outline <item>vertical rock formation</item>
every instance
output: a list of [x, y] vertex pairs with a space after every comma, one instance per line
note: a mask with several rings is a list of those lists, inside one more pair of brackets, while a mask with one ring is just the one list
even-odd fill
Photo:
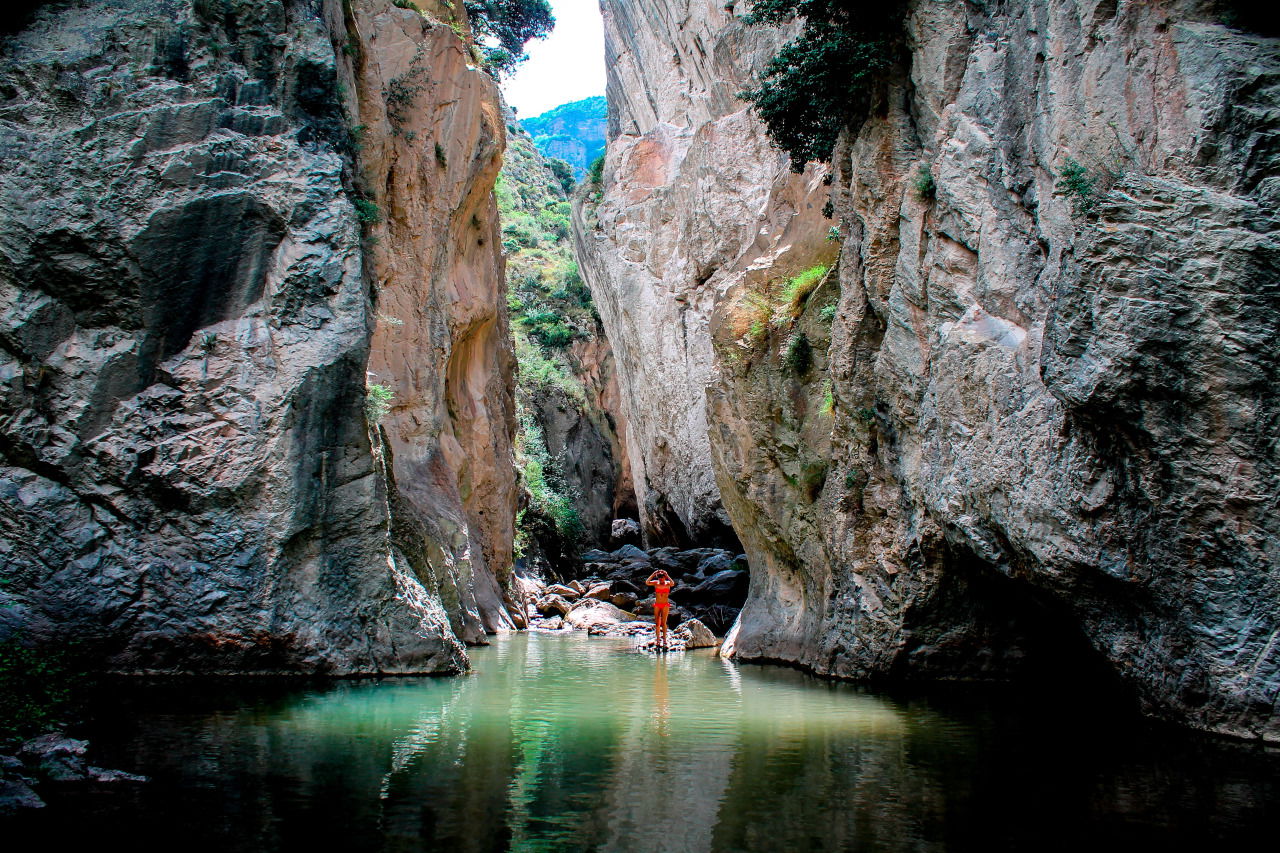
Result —
[[608, 0], [602, 3], [606, 33], [610, 138], [602, 188], [584, 187], [574, 209], [579, 262], [602, 318], [617, 360], [622, 409], [628, 421], [628, 451], [642, 523], [649, 540], [686, 544], [732, 537], [711, 468], [704, 390], [715, 367], [707, 321], [716, 302], [752, 269], [823, 251], [821, 173], [793, 176], [736, 94], [751, 83], [751, 70], [761, 65], [782, 42], [784, 34], [745, 26], [718, 3], [696, 0], [648, 3]]
[[[509, 370], [490, 189], [503, 141], [494, 88], [459, 56], [464, 49], [448, 25], [380, 0], [206, 0], [167, 4], [117, 0], [46, 8], [0, 47], [0, 300], [4, 303], [0, 333], [0, 549], [2, 630], [38, 642], [82, 640], [115, 671], [352, 672], [457, 671], [467, 663], [458, 635], [471, 640], [502, 617], [492, 573], [508, 566], [511, 514]], [[415, 152], [378, 117], [399, 108], [408, 131], [443, 122], [438, 138], [458, 139], [449, 168]], [[364, 414], [367, 370], [397, 394], [384, 448], [375, 448]], [[376, 255], [368, 256], [359, 218], [373, 219], [378, 208], [354, 205], [354, 155], [370, 145], [363, 175], [383, 218]], [[391, 84], [417, 57], [430, 60], [415, 92]], [[389, 256], [418, 228], [413, 260]]]
[[422, 3], [423, 14], [384, 3], [354, 4], [351, 24], [361, 46], [357, 70], [362, 177], [380, 211], [369, 256], [377, 309], [369, 368], [370, 381], [390, 388], [397, 395], [383, 423], [392, 490], [393, 539], [400, 555], [445, 602], [457, 635], [472, 643], [485, 633], [512, 626], [501, 592], [510, 572], [516, 489], [510, 441], [514, 427], [513, 368], [497, 212], [492, 189], [501, 165], [505, 131], [496, 82], [478, 67], [467, 42], [454, 31], [462, 13], [442, 3]]
[[[759, 130], [745, 115], [731, 133], [722, 119], [687, 132], [654, 116], [682, 91], [672, 75], [704, 80], [701, 62], [737, 65], [739, 80], [760, 62], [734, 24], [674, 1], [655, 4], [610, 3], [613, 129], [603, 201], [582, 211], [583, 254], [614, 342], [632, 415], [638, 485], [653, 511], [655, 487], [680, 496], [698, 491], [677, 473], [661, 478], [660, 432], [690, 458], [699, 455], [695, 418], [659, 420], [660, 405], [637, 406], [636, 376], [670, 372], [711, 377], [706, 415], [719, 492], [752, 560], [752, 590], [733, 640], [739, 657], [791, 661], [825, 674], [863, 678], [984, 678], [1085, 661], [1113, 672], [1149, 713], [1215, 731], [1280, 740], [1280, 629], [1276, 449], [1280, 244], [1275, 175], [1280, 56], [1277, 43], [1209, 21], [1198, 3], [1022, 0], [999, 5], [921, 2], [909, 5], [903, 60], [886, 82], [870, 118], [837, 147], [832, 191], [839, 252], [835, 271], [794, 302], [777, 286], [820, 253], [828, 223], [801, 220], [805, 207], [768, 194], [780, 171], [760, 175]], [[728, 286], [689, 290], [684, 281], [716, 282], [740, 265], [734, 253], [706, 254], [707, 234], [760, 232], [764, 246], [794, 209], [788, 256], [767, 253]], [[708, 329], [672, 341], [678, 295], [698, 307]]]

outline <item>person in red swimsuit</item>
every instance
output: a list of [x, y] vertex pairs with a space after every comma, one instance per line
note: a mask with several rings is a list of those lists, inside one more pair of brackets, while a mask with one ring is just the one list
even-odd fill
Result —
[[654, 616], [655, 620], [655, 645], [661, 648], [666, 648], [667, 642], [667, 620], [670, 608], [669, 594], [676, 583], [665, 570], [657, 570], [646, 581], [647, 585], [653, 586], [655, 590]]

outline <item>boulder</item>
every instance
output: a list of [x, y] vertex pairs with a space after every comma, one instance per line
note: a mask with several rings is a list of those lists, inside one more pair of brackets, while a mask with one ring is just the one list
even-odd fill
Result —
[[545, 596], [537, 602], [536, 608], [539, 613], [545, 616], [559, 615], [562, 616], [568, 613], [572, 606], [566, 598], [557, 594], [552, 593]]
[[26, 810], [43, 808], [45, 804], [32, 788], [24, 782], [16, 779], [0, 778], [0, 817], [6, 817]]
[[749, 583], [749, 574], [744, 570], [728, 569], [716, 573], [686, 591], [682, 597], [690, 601], [705, 602], [718, 602], [740, 606], [746, 595]]
[[566, 621], [575, 628], [587, 630], [591, 633], [602, 633], [617, 625], [636, 621], [636, 615], [622, 610], [607, 602], [591, 599], [583, 599], [576, 604], [566, 617]]
[[144, 783], [149, 781], [148, 777], [142, 775], [132, 774], [123, 771], [100, 768], [90, 766], [88, 770], [88, 775], [94, 782], [104, 784], [127, 783]]
[[535, 620], [531, 625], [534, 630], [557, 631], [563, 629], [565, 625], [563, 618], [558, 615]]
[[715, 636], [703, 623], [696, 619], [690, 619], [681, 623], [672, 633], [683, 641], [685, 649], [713, 648], [719, 645], [719, 641]]
[[639, 545], [641, 538], [641, 529], [638, 521], [631, 519], [614, 519], [611, 524], [610, 539], [611, 544], [615, 546], [626, 545]]
[[628, 561], [650, 563], [649, 555], [641, 549], [633, 545], [624, 545], [612, 552], [612, 556], [615, 561]]
[[84, 781], [89, 777], [84, 758], [88, 745], [87, 741], [74, 739], [58, 733], [50, 733], [23, 743], [19, 754], [24, 762], [45, 780], [56, 783]]
[[569, 581], [569, 586], [580, 596], [584, 595], [586, 591], [586, 588], [582, 582], [576, 579]]
[[554, 584], [547, 587], [545, 591], [548, 595], [558, 595], [570, 601], [578, 599], [581, 595], [581, 591], [569, 585], [559, 584]]
[[591, 586], [586, 592], [585, 597], [604, 601], [611, 601], [612, 593], [609, 583], [601, 583]]
[[627, 591], [614, 593], [609, 600], [613, 604], [621, 609], [629, 611], [633, 611], [638, 601], [638, 597], [635, 593]]

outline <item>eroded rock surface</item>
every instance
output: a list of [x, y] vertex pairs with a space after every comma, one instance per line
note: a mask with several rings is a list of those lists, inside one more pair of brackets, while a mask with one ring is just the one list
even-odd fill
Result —
[[[674, 78], [743, 79], [760, 57], [715, 3], [669, 1], [651, 4], [606, 3], [615, 70], [609, 97], [616, 119], [601, 203], [580, 213], [584, 263], [614, 343], [632, 419], [633, 462], [650, 535], [662, 488], [679, 515], [713, 490], [682, 470], [698, 471], [698, 431], [707, 423], [720, 497], [751, 559], [751, 594], [726, 651], [745, 658], [788, 660], [829, 675], [863, 678], [1003, 678], [1051, 663], [1093, 661], [1114, 674], [1150, 713], [1220, 732], [1280, 740], [1277, 539], [1277, 282], [1280, 278], [1276, 165], [1280, 64], [1277, 43], [1204, 20], [1195, 2], [1124, 3], [1023, 0], [999, 5], [912, 3], [907, 49], [866, 123], [836, 150], [833, 222], [812, 218], [813, 174], [789, 179], [762, 146], [759, 128], [732, 103], [686, 123], [655, 116], [685, 90]], [[790, 317], [778, 311], [775, 285], [809, 262], [837, 265]], [[706, 422], [674, 417], [657, 395], [696, 401], [709, 377]], [[1090, 190], [1065, 193], [1057, 184], [1070, 159], [1083, 166]], [[635, 378], [650, 373], [660, 385], [648, 399]], [[927, 165], [937, 190], [917, 189]], [[710, 234], [732, 250], [709, 253]], [[706, 55], [683, 49], [697, 37]]]
[[610, 126], [602, 198], [591, 185], [579, 190], [574, 219], [579, 262], [613, 346], [631, 470], [646, 542], [685, 546], [733, 540], [711, 468], [704, 390], [715, 366], [707, 324], [714, 304], [753, 266], [784, 254], [812, 254], [792, 243], [804, 239], [824, 251], [820, 212], [825, 198], [810, 192], [822, 179], [817, 171], [795, 178], [735, 94], [750, 85], [750, 68], [764, 61], [783, 40], [777, 31], [746, 27], [719, 3], [698, 0], [646, 3], [606, 0], [602, 4], [606, 32]]
[[[0, 47], [0, 420], [0, 564], [0, 626], [38, 643], [82, 639], [119, 672], [402, 672], [456, 670], [466, 666], [462, 643], [503, 620], [495, 576], [508, 566], [514, 495], [509, 459], [509, 370], [490, 189], [503, 142], [494, 86], [466, 64], [465, 47], [436, 8], [432, 19], [379, 0], [310, 2], [251, 0], [165, 4], [117, 0], [48, 8]], [[368, 369], [396, 394], [384, 448], [374, 446], [364, 413]], [[359, 210], [358, 150], [367, 181], [396, 177]], [[367, 258], [361, 220], [382, 219], [378, 254]], [[437, 163], [430, 139], [446, 139], [448, 166]], [[396, 131], [424, 133], [425, 156]]]

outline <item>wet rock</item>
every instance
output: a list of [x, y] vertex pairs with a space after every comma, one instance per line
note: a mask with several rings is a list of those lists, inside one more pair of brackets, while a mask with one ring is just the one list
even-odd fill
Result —
[[13, 815], [19, 812], [34, 809], [45, 808], [45, 803], [27, 783], [10, 777], [1, 777], [0, 782], [0, 817]]
[[30, 768], [43, 780], [55, 783], [81, 782], [88, 778], [88, 771], [84, 757], [89, 743], [57, 733], [50, 733], [28, 741], [22, 745], [19, 755], [26, 765]]
[[721, 644], [715, 636], [703, 623], [696, 619], [690, 619], [679, 624], [672, 633], [683, 641], [684, 647], [688, 649], [707, 648], [713, 648]]
[[607, 602], [591, 599], [583, 599], [576, 604], [566, 617], [566, 622], [575, 628], [587, 630], [591, 633], [603, 633], [613, 626], [623, 623], [633, 622], [637, 618], [635, 614], [624, 611]]
[[537, 612], [545, 616], [550, 616], [554, 614], [563, 616], [569, 613], [573, 605], [564, 597], [558, 594], [551, 593], [538, 600], [535, 606]]
[[150, 781], [148, 777], [142, 775], [132, 774], [122, 771], [89, 766], [88, 771], [88, 777], [94, 782], [101, 784], [134, 783], [145, 783]]
[[558, 615], [545, 618], [536, 618], [530, 621], [530, 627], [532, 630], [553, 631], [559, 631], [567, 628], [566, 624], [561, 616]]
[[571, 585], [557, 584], [552, 584], [545, 588], [545, 594], [559, 596], [569, 601], [574, 601], [581, 597], [581, 591]]

